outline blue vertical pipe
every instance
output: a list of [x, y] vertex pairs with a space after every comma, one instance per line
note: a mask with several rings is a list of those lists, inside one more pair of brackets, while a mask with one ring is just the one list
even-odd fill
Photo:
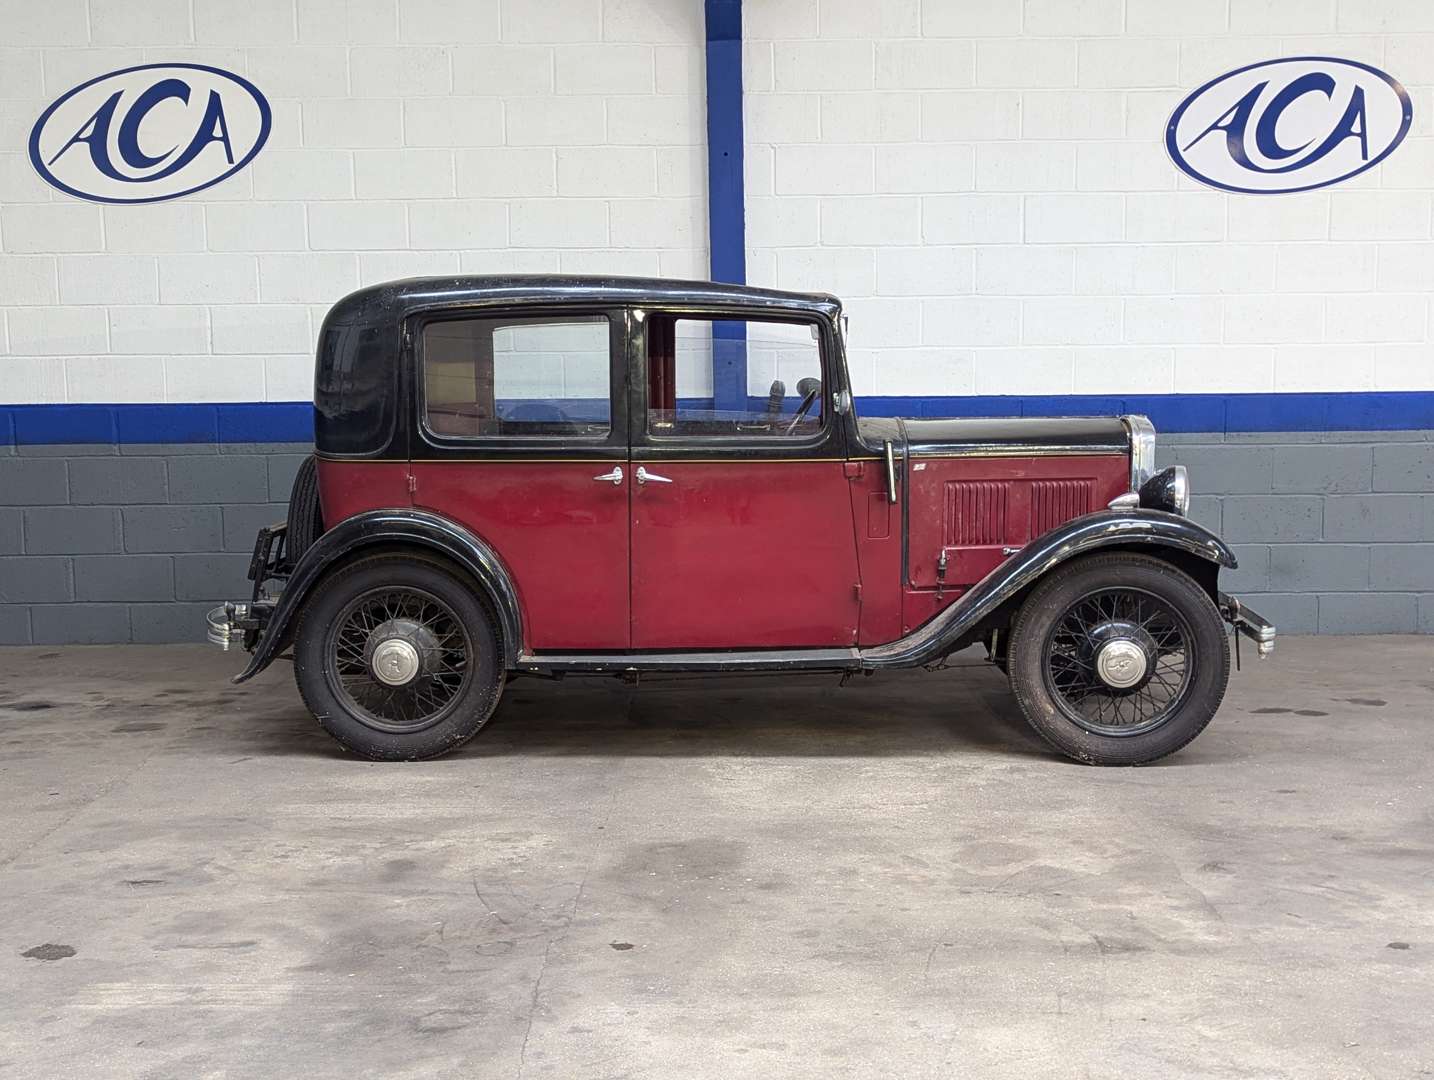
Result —
[[[741, 284], [746, 282], [742, 91], [742, 37], [741, 0], [705, 0], [709, 237], [709, 264], [711, 280]], [[744, 410], [747, 398], [746, 325], [743, 321], [714, 323], [713, 384], [714, 402], [716, 409]]]

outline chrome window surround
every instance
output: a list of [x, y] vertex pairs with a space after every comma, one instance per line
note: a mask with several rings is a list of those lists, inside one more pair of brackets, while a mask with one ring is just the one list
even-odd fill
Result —
[[1138, 492], [1141, 487], [1155, 472], [1155, 449], [1156, 429], [1148, 417], [1138, 414], [1131, 414], [1120, 417], [1129, 432], [1131, 461], [1130, 468], [1130, 490]]

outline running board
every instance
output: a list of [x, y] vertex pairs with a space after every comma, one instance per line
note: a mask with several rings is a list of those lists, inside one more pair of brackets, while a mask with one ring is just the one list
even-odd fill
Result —
[[823, 649], [591, 654], [524, 653], [517, 658], [516, 670], [541, 673], [614, 674], [653, 672], [855, 671], [862, 668], [860, 652], [853, 648]]

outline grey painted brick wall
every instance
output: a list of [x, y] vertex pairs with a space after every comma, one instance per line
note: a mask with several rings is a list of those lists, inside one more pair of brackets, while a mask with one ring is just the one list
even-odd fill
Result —
[[1225, 579], [1229, 588], [1288, 633], [1434, 633], [1434, 432], [1411, 432], [1160, 436], [1157, 446], [1158, 465], [1183, 464], [1190, 470], [1193, 516], [1225, 537], [1235, 549], [1241, 567]]
[[[202, 641], [204, 613], [219, 602], [248, 594], [245, 572], [257, 529], [283, 518], [294, 471], [309, 448], [302, 445], [153, 445], [0, 448], [0, 644]], [[1225, 584], [1289, 633], [1434, 633], [1434, 431], [1305, 435], [1160, 436], [1158, 464], [1182, 463], [1190, 469], [1193, 490], [1192, 515], [1230, 541], [1241, 563]]]
[[219, 602], [248, 595], [245, 573], [257, 529], [284, 518], [293, 473], [309, 448], [301, 444], [129, 444], [0, 448], [0, 644], [145, 643], [204, 640], [204, 614]]

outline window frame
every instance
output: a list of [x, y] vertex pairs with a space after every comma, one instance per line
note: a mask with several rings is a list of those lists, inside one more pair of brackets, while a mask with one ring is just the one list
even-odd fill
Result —
[[[844, 425], [833, 404], [837, 394], [835, 348], [830, 321], [813, 312], [784, 309], [663, 305], [635, 309], [631, 339], [632, 372], [629, 384], [632, 447], [648, 460], [693, 457], [805, 458], [845, 457]], [[815, 327], [822, 388], [822, 427], [818, 432], [803, 437], [741, 433], [732, 435], [662, 435], [649, 433], [649, 404], [647, 330], [651, 316], [669, 317], [678, 320], [717, 322], [726, 321], [764, 322]]]
[[[415, 427], [425, 451], [448, 451], [433, 456], [501, 457], [519, 454], [536, 457], [570, 457], [573, 449], [590, 458], [626, 457], [628, 440], [627, 348], [630, 335], [630, 312], [626, 307], [586, 304], [568, 306], [558, 303], [531, 304], [509, 302], [495, 305], [469, 305], [419, 312], [410, 317], [406, 328], [410, 357], [410, 396], [414, 404]], [[454, 435], [438, 433], [429, 424], [426, 396], [424, 331], [431, 323], [480, 320], [495, 322], [595, 318], [607, 319], [609, 356], [608, 375], [609, 429], [602, 435], [557, 434], [545, 435], [534, 434]], [[420, 445], [413, 446], [413, 457], [419, 457]]]

